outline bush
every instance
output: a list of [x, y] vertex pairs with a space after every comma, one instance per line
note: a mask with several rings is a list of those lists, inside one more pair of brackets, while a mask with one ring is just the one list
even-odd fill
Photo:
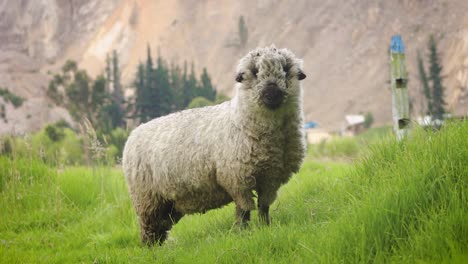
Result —
[[[32, 136], [32, 149], [33, 155], [37, 156], [49, 164], [56, 165], [61, 164], [74, 165], [83, 164], [84, 160], [83, 151], [83, 142], [73, 130], [66, 128], [61, 129], [54, 126], [48, 126], [39, 132]], [[57, 137], [52, 132], [52, 137], [51, 139], [50, 131], [59, 131]], [[56, 139], [60, 140], [53, 140], [52, 138]]]
[[16, 108], [20, 107], [23, 103], [25, 100], [25, 99], [21, 97], [10, 92], [8, 89], [4, 88], [0, 88], [0, 96], [2, 96], [6, 102], [11, 102], [14, 106]]
[[119, 160], [121, 159], [124, 146], [127, 139], [129, 135], [129, 131], [127, 131], [119, 127], [111, 131], [109, 135], [105, 136], [108, 146], [107, 154], [108, 160], [113, 162], [114, 163]]
[[189, 104], [187, 107], [187, 109], [198, 108], [213, 105], [213, 102], [203, 97], [195, 97]]
[[1, 138], [0, 139], [0, 155], [11, 156], [13, 152], [12, 140], [11, 137], [3, 137]]
[[49, 139], [54, 142], [57, 142], [63, 139], [65, 135], [62, 129], [58, 128], [57, 126], [51, 125], [47, 125], [45, 128], [45, 132]]
[[366, 113], [364, 123], [364, 127], [366, 128], [370, 128], [372, 125], [374, 121], [374, 118], [372, 113], [371, 112], [367, 112], [369, 113]]
[[216, 95], [215, 104], [219, 104], [224, 102], [230, 100], [230, 98], [224, 94], [219, 92]]

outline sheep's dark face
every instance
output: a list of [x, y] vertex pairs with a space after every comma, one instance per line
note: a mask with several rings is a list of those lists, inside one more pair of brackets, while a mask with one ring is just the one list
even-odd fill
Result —
[[289, 101], [293, 101], [299, 97], [301, 93], [299, 81], [305, 79], [306, 76], [301, 69], [301, 60], [297, 59], [288, 49], [278, 49], [273, 46], [265, 48], [259, 48], [246, 55], [241, 61], [239, 65], [236, 81], [242, 84], [237, 92], [242, 93], [242, 100], [246, 100], [251, 103], [260, 105], [262, 107], [272, 111], [279, 109]]

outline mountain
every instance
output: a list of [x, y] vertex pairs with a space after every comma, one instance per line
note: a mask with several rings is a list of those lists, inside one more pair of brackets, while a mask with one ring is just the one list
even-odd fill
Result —
[[[218, 89], [232, 96], [236, 64], [240, 58], [252, 48], [273, 44], [290, 49], [304, 60], [304, 70], [308, 76], [304, 83], [304, 108], [307, 120], [314, 120], [324, 128], [337, 129], [344, 123], [344, 115], [371, 111], [378, 125], [391, 122], [391, 96], [389, 86], [388, 52], [391, 35], [401, 34], [406, 46], [410, 93], [416, 113], [421, 113], [422, 93], [418, 78], [416, 59], [417, 51], [426, 57], [429, 35], [435, 35], [443, 65], [444, 81], [449, 109], [459, 115], [467, 114], [468, 86], [468, 0], [433, 1], [429, 0], [374, 1], [366, 0], [339, 1], [297, 0], [291, 1], [269, 0], [247, 1], [182, 0], [176, 1], [154, 0], [116, 0], [106, 1], [88, 0], [74, 1], [32, 0], [14, 1], [0, 0], [0, 87], [5, 87], [28, 99], [23, 107], [13, 110], [7, 107], [7, 118], [18, 119], [4, 124], [0, 122], [0, 132], [10, 131], [14, 124], [26, 130], [35, 129], [44, 122], [67, 116], [66, 112], [51, 105], [44, 95], [50, 73], [59, 69], [66, 59], [74, 59], [93, 76], [103, 72], [106, 55], [114, 49], [119, 52], [123, 71], [122, 80], [130, 86], [138, 62], [145, 59], [147, 43], [171, 62], [181, 64], [185, 61], [193, 62], [198, 73], [206, 66]], [[248, 30], [248, 42], [243, 48], [239, 44], [238, 23], [240, 16], [244, 16]], [[15, 117], [11, 116], [10, 111], [15, 111]]]

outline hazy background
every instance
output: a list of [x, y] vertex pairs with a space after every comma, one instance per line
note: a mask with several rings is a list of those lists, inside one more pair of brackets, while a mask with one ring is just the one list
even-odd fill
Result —
[[[82, 0], [78, 1], [30, 0], [20, 1], [0, 0], [0, 85], [27, 100], [18, 108], [6, 103], [5, 119], [0, 119], [0, 133], [31, 131], [39, 129], [46, 123], [63, 119], [73, 122], [66, 110], [56, 106], [46, 95], [47, 86], [53, 74], [69, 59], [74, 60], [93, 77], [104, 72], [106, 56], [114, 50], [118, 52], [123, 86], [130, 95], [138, 63], [145, 60], [147, 45], [169, 62], [181, 65], [186, 61], [194, 64], [197, 77], [205, 66], [217, 90], [232, 97], [236, 64], [252, 48], [273, 44], [290, 49], [304, 60], [304, 70], [308, 77], [304, 82], [304, 108], [307, 121], [315, 121], [328, 130], [338, 129], [344, 124], [344, 115], [372, 112], [376, 126], [391, 122], [391, 96], [388, 81], [388, 46], [392, 35], [401, 34], [406, 47], [410, 82], [409, 86], [415, 116], [421, 112], [422, 92], [418, 77], [416, 58], [418, 50], [427, 63], [429, 35], [433, 35], [437, 41], [443, 68], [445, 96], [449, 111], [462, 115], [467, 113], [468, 87], [468, 0], [437, 1], [423, 0], [379, 1], [298, 0], [290, 1], [271, 0], [249, 1], [182, 0], [178, 1], [146, 0]], [[240, 45], [238, 24], [242, 15], [249, 34], [245, 45]]]

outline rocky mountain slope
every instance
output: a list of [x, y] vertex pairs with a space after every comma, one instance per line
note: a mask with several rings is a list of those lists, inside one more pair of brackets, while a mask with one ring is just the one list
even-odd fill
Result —
[[[16, 1], [0, 0], [0, 84], [27, 98], [24, 109], [18, 108], [14, 115], [7, 113], [9, 119], [16, 120], [0, 124], [0, 133], [7, 131], [15, 124], [25, 130], [37, 128], [43, 122], [66, 116], [64, 111], [51, 106], [44, 96], [49, 71], [55, 71], [68, 58], [74, 59], [93, 75], [103, 72], [106, 54], [115, 49], [119, 52], [123, 70], [123, 79], [128, 85], [132, 81], [137, 63], [145, 58], [147, 43], [171, 62], [182, 64], [184, 60], [193, 61], [198, 72], [207, 67], [218, 89], [232, 95], [235, 68], [238, 61], [249, 49], [274, 43], [279, 47], [288, 47], [304, 60], [304, 70], [308, 76], [304, 83], [305, 90], [304, 107], [307, 119], [316, 121], [325, 128], [338, 128], [344, 123], [344, 115], [371, 111], [379, 123], [391, 122], [390, 91], [388, 85], [388, 45], [393, 34], [401, 34], [406, 45], [410, 81], [409, 86], [416, 112], [421, 108], [421, 94], [416, 65], [416, 52], [426, 54], [428, 37], [432, 33], [437, 39], [444, 68], [446, 95], [449, 109], [459, 114], [467, 113], [468, 87], [468, 1], [462, 0], [433, 1], [429, 0], [374, 1], [366, 0], [339, 1], [299, 0], [291, 1], [269, 0], [245, 1], [181, 0], [177, 1], [151, 0], [120, 0], [104, 1], [90, 0], [74, 1], [34, 0]], [[241, 14], [245, 18], [249, 33], [247, 45], [239, 48], [237, 24]]]

